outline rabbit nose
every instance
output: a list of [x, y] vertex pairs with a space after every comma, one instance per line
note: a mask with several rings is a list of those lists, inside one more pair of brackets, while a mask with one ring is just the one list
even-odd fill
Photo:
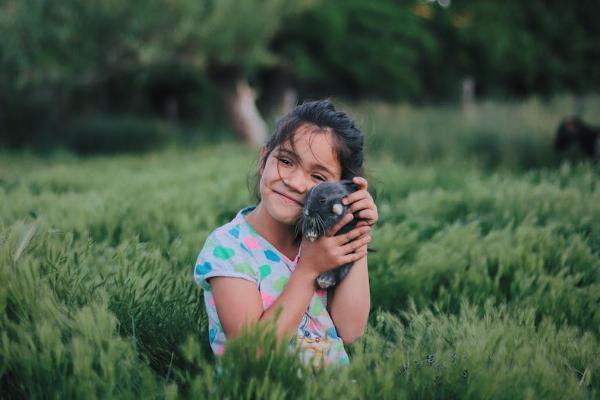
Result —
[[337, 203], [332, 207], [332, 209], [333, 213], [339, 216], [340, 215], [342, 215], [343, 211], [343, 207], [341, 204]]

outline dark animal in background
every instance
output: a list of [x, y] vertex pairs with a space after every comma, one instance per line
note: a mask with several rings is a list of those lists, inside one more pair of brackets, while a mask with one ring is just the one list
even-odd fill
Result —
[[578, 148], [581, 153], [587, 157], [596, 161], [600, 160], [600, 128], [591, 126], [582, 121], [579, 117], [573, 116], [564, 119], [559, 126], [556, 135], [554, 144], [556, 151], [564, 151], [574, 147]]
[[[296, 231], [300, 231], [302, 235], [312, 241], [323, 235], [349, 212], [349, 206], [342, 204], [342, 198], [359, 189], [357, 185], [348, 180], [343, 180], [338, 182], [323, 182], [316, 185], [307, 193], [302, 215], [296, 226]], [[349, 263], [321, 274], [317, 279], [317, 284], [324, 289], [336, 285], [348, 274], [353, 263]], [[344, 234], [354, 229], [358, 221], [357, 217], [339, 230], [336, 235]], [[376, 251], [370, 248], [369, 251]]]

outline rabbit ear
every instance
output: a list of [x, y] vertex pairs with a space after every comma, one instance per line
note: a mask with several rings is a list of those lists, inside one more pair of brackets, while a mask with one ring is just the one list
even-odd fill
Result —
[[344, 185], [347, 189], [348, 190], [352, 192], [355, 191], [359, 190], [359, 186], [351, 181], [352, 180], [341, 180], [340, 183]]

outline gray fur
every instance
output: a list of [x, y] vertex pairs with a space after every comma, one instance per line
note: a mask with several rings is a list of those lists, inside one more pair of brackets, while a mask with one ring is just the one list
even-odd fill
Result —
[[[323, 182], [316, 185], [307, 193], [303, 211], [300, 219], [296, 227], [297, 231], [301, 231], [303, 236], [312, 241], [323, 235], [349, 212], [348, 206], [341, 203], [342, 198], [355, 191], [358, 190], [358, 186], [350, 181], [345, 180], [337, 182]], [[324, 289], [336, 285], [348, 274], [353, 263], [347, 263], [333, 270], [320, 274], [317, 280], [317, 284]], [[338, 235], [346, 233], [352, 230], [356, 226], [357, 220], [353, 219], [335, 234]]]

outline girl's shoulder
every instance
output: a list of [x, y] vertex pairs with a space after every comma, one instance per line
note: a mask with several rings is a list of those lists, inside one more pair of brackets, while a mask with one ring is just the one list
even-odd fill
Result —
[[252, 251], [247, 245], [252, 242], [248, 239], [253, 236], [248, 225], [243, 218], [240, 220], [238, 212], [238, 216], [227, 223], [217, 228], [210, 232], [197, 258], [195, 270], [195, 274], [199, 283], [213, 276], [236, 276], [257, 282], [258, 278], [258, 261]]
[[248, 238], [251, 234], [247, 224], [242, 217], [240, 221], [239, 214], [231, 221], [215, 229], [208, 235], [196, 262], [194, 273], [197, 283], [205, 289], [209, 289], [208, 279], [217, 276], [225, 276], [242, 278], [257, 283], [259, 274], [258, 270], [257, 261], [252, 252], [247, 246]]
[[205, 242], [205, 246], [213, 246], [216, 244], [235, 244], [236, 246], [243, 242], [246, 238], [250, 236], [254, 237], [259, 234], [246, 222], [243, 213], [246, 213], [254, 207], [246, 207], [239, 211], [233, 219], [227, 223], [216, 228], [210, 232]]

